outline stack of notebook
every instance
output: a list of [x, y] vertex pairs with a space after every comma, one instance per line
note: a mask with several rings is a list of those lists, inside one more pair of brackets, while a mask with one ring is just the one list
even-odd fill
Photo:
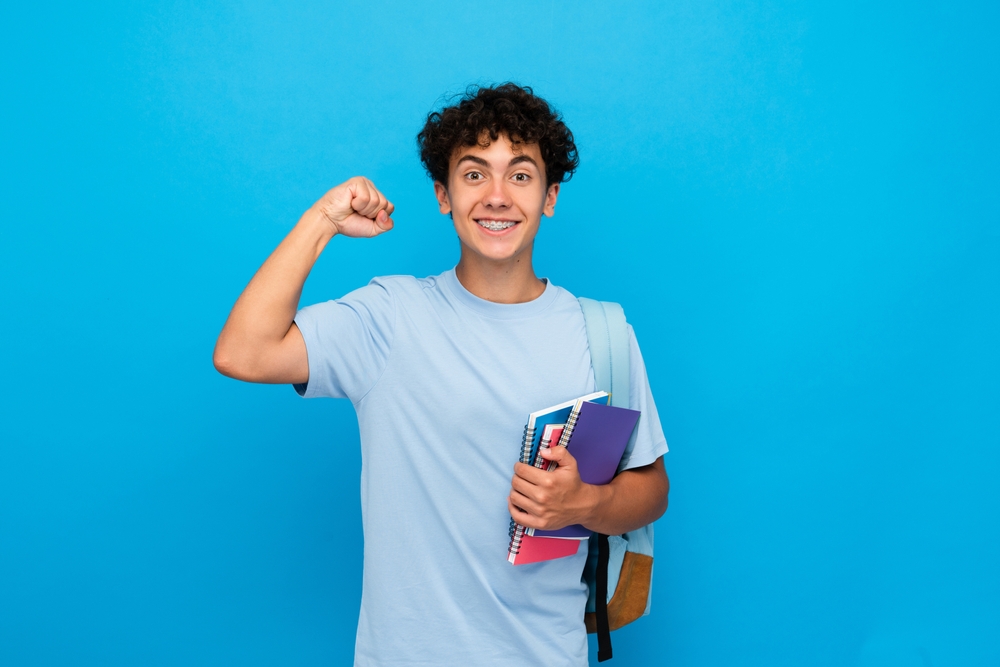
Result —
[[[525, 427], [521, 447], [520, 461], [547, 471], [552, 463], [538, 455], [538, 450], [558, 446], [567, 447], [576, 459], [582, 482], [598, 485], [609, 483], [614, 476], [639, 417], [639, 411], [609, 406], [609, 395], [605, 392], [596, 392], [531, 414]], [[517, 565], [538, 562], [577, 554], [582, 541], [590, 537], [591, 531], [577, 524], [552, 531], [538, 530], [517, 524], [512, 517], [509, 532], [508, 562]]]

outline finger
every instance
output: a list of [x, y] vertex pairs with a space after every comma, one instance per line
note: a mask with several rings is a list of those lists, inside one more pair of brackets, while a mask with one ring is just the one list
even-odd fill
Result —
[[369, 217], [374, 218], [378, 211], [386, 209], [389, 203], [387, 199], [378, 189], [371, 180], [366, 178], [365, 182], [369, 189], [373, 199], [373, 201], [369, 208], [373, 208]]
[[374, 218], [374, 214], [378, 209], [378, 191], [365, 179], [361, 179], [357, 185], [357, 198], [351, 203], [355, 205], [357, 213], [370, 219]]
[[363, 186], [368, 197], [367, 202], [363, 208], [358, 210], [361, 215], [373, 219], [381, 207], [381, 196], [377, 189], [372, 186], [368, 181]]
[[371, 197], [370, 201], [363, 213], [366, 217], [373, 219], [386, 207], [387, 201], [377, 190], [371, 189], [370, 193]]
[[514, 471], [515, 475], [522, 477], [532, 474], [538, 471], [534, 466], [530, 465], [520, 462], [516, 462], [514, 466]]
[[545, 470], [521, 463], [517, 463], [514, 468], [515, 476], [535, 485], [544, 483], [547, 473]]
[[534, 516], [536, 516], [541, 513], [542, 507], [539, 503], [513, 489], [509, 495], [509, 502], [523, 511]]
[[365, 215], [365, 211], [371, 201], [371, 194], [366, 184], [362, 182], [352, 185], [351, 189], [352, 195], [350, 203], [351, 208], [357, 213], [361, 215]]
[[539, 500], [538, 495], [540, 488], [536, 485], [533, 484], [522, 478], [515, 476], [512, 480], [511, 485], [512, 489], [523, 495], [531, 498], [536, 501]]
[[526, 527], [533, 528], [537, 527], [535, 517], [515, 505], [508, 498], [508, 509], [511, 516], [518, 523]]

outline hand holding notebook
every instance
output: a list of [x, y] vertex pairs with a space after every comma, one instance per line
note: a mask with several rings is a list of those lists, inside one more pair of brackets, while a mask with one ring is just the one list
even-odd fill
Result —
[[521, 524], [555, 529], [584, 521], [596, 502], [594, 488], [581, 480], [576, 460], [567, 448], [558, 446], [554, 443], [552, 447], [539, 449], [540, 465], [536, 467], [518, 463], [515, 467], [509, 503], [512, 517]]
[[[584, 497], [583, 486], [608, 484], [614, 476], [639, 417], [639, 412], [578, 399], [558, 440], [558, 445], [569, 450], [552, 457], [536, 456], [533, 464], [537, 472], [518, 465], [519, 474], [515, 476], [510, 505], [512, 517], [536, 523], [535, 518], [540, 517], [557, 525], [568, 515], [573, 515], [575, 507]], [[538, 539], [586, 539], [592, 532], [577, 523], [555, 530], [532, 529], [516, 523], [512, 530], [508, 560], [516, 565], [523, 561], [517, 556], [521, 543]], [[553, 458], [565, 463], [567, 468], [561, 475], [559, 470], [547, 471]], [[551, 445], [543, 436], [539, 445], [540, 451]], [[545, 433], [550, 434], [552, 430], [547, 427]]]
[[[613, 479], [640, 415], [637, 411], [605, 405], [584, 402], [581, 406], [573, 422], [568, 422], [559, 441], [559, 446], [566, 448], [571, 455], [581, 482], [590, 485], [605, 485]], [[532, 536], [588, 538], [592, 532], [578, 523], [555, 530], [546, 530], [529, 528], [525, 531]]]

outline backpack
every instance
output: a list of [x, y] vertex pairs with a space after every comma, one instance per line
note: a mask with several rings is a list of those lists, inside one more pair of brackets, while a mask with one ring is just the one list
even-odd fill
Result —
[[[595, 534], [589, 538], [589, 553], [583, 576], [590, 589], [584, 620], [588, 633], [597, 633], [599, 663], [612, 658], [610, 632], [648, 614], [650, 609], [653, 554], [653, 524], [617, 536]], [[623, 310], [619, 304], [579, 298], [585, 321], [597, 390], [611, 393], [611, 406], [628, 408], [630, 379], [628, 330]]]

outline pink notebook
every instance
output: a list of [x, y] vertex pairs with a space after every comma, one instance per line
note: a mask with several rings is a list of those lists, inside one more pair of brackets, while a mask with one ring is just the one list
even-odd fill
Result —
[[[549, 449], [558, 443], [566, 424], [550, 424], [545, 427], [539, 447], [539, 451]], [[543, 470], [548, 471], [551, 466], [551, 462], [542, 458], [539, 454], [537, 457], [535, 465]]]
[[509, 555], [508, 560], [515, 565], [519, 565], [544, 561], [575, 555], [578, 551], [581, 543], [586, 540], [537, 537], [523, 534], [517, 553]]
[[[577, 538], [551, 538], [533, 537], [523, 533], [516, 553], [508, 553], [508, 561], [515, 565], [525, 564], [571, 556], [577, 553], [581, 539]], [[545, 426], [540, 443], [540, 450], [549, 448], [558, 442], [565, 424], [550, 424]], [[540, 467], [544, 470], [549, 469], [547, 460]]]

